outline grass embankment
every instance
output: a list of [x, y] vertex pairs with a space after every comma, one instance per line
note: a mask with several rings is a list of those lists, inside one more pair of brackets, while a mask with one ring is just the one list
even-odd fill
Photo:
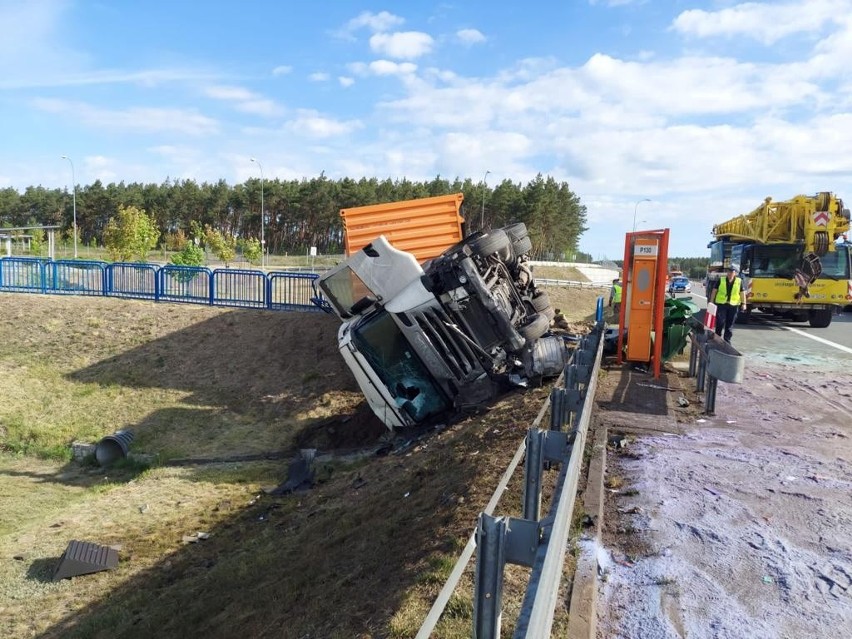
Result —
[[[0, 390], [6, 399], [0, 411], [0, 549], [0, 637], [274, 636], [279, 637], [413, 637], [499, 478], [546, 395], [547, 388], [512, 394], [495, 403], [487, 414], [469, 419], [395, 455], [362, 460], [321, 461], [317, 466], [318, 486], [308, 493], [278, 498], [261, 490], [284, 481], [288, 460], [141, 468], [131, 465], [106, 470], [67, 460], [70, 441], [93, 440], [123, 427], [135, 431], [134, 451], [158, 454], [159, 463], [185, 457], [221, 458], [314, 446], [356, 446], [382, 436], [356, 408], [363, 401], [336, 350], [336, 319], [323, 315], [222, 309], [98, 298], [0, 294]], [[119, 546], [121, 563], [116, 570], [54, 583], [49, 580], [57, 560], [71, 538]], [[443, 619], [436, 637], [469, 637], [472, 620], [472, 582], [468, 573]], [[504, 632], [510, 632], [526, 582], [527, 569], [507, 568]], [[519, 517], [522, 473], [517, 473], [497, 512]], [[198, 531], [211, 534], [207, 540], [186, 543]], [[586, 301], [578, 297], [570, 306], [579, 313]]]

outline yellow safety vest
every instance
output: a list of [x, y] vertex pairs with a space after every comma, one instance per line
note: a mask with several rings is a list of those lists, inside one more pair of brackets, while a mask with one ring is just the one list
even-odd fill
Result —
[[741, 278], [737, 277], [733, 280], [733, 285], [730, 294], [730, 299], [728, 299], [728, 282], [727, 277], [722, 277], [720, 281], [715, 301], [716, 305], [721, 304], [740, 305], [741, 301], [741, 290], [742, 282]]
[[620, 303], [622, 298], [622, 286], [618, 284], [613, 284], [613, 288], [612, 303]]

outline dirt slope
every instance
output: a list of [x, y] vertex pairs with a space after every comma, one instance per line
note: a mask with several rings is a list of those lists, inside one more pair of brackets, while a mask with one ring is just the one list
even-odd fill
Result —
[[[330, 458], [317, 465], [317, 486], [309, 492], [275, 498], [262, 490], [285, 480], [288, 458], [270, 462], [202, 464], [108, 471], [18, 454], [0, 453], [0, 637], [271, 637], [360, 638], [414, 635], [500, 477], [549, 391], [542, 388], [505, 395], [480, 414], [401, 446], [392, 455], [367, 458]], [[364, 402], [336, 349], [337, 319], [327, 315], [225, 309], [98, 298], [0, 294], [0, 386], [8, 401], [0, 408], [0, 447], [47, 452], [80, 436], [92, 438], [129, 426], [139, 435], [133, 446], [171, 458], [213, 458], [293, 449], [294, 444], [346, 447], [379, 441], [386, 429], [364, 411]], [[49, 575], [70, 538], [121, 547], [118, 569], [54, 584]], [[435, 637], [463, 637], [471, 628], [471, 582], [465, 581]], [[500, 514], [520, 516], [520, 477], [515, 478], [500, 504]], [[526, 578], [523, 570], [507, 570], [506, 601], [519, 601]], [[595, 302], [565, 294], [563, 303], [580, 317], [590, 316]], [[185, 542], [199, 530], [211, 535], [202, 542]], [[503, 625], [511, 633], [513, 604]]]

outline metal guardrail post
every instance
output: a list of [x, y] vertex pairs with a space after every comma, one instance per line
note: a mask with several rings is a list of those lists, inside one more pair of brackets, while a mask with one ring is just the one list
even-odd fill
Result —
[[559, 388], [552, 388], [550, 396], [551, 403], [550, 408], [550, 429], [556, 431], [562, 430], [566, 422], [566, 410], [565, 406], [566, 394], [566, 390]]
[[559, 464], [570, 455], [570, 443], [572, 439], [570, 435], [564, 432], [553, 430], [540, 430], [536, 428], [530, 428], [527, 434], [524, 473], [524, 490], [522, 499], [523, 519], [530, 521], [540, 521], [540, 515], [543, 471], [551, 468], [553, 464]]
[[505, 538], [506, 520], [481, 513], [478, 521], [476, 533], [477, 558], [475, 576], [473, 635], [476, 639], [499, 639], [502, 613], [501, 609], [503, 578], [505, 563]]
[[703, 353], [699, 358], [697, 376], [697, 381], [696, 392], [703, 392], [705, 387], [706, 359]]
[[689, 361], [688, 377], [693, 377], [696, 375], [698, 362], [698, 355], [699, 347], [697, 341], [694, 337], [691, 341]]
[[541, 481], [544, 467], [542, 455], [544, 440], [540, 435], [545, 431], [533, 428], [528, 431], [526, 439], [526, 451], [524, 469], [523, 515], [525, 519], [537, 521], [540, 519], [541, 497]]
[[477, 639], [499, 639], [502, 614], [502, 591], [505, 563], [528, 566], [532, 566], [540, 541], [540, 528], [538, 522], [508, 517], [494, 517], [485, 513], [480, 513], [476, 531], [477, 557], [475, 579], [473, 636]]
[[705, 397], [705, 414], [714, 416], [715, 412], [716, 396], [718, 381], [713, 375], [707, 375], [707, 389]]

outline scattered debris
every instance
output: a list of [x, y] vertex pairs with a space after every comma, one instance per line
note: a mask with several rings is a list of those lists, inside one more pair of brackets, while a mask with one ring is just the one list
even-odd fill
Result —
[[313, 463], [316, 457], [316, 449], [301, 449], [299, 458], [291, 462], [288, 468], [288, 473], [287, 480], [268, 494], [275, 495], [285, 495], [300, 489], [311, 488], [314, 483], [315, 471], [313, 467]]
[[679, 389], [654, 384], [640, 383], [636, 385], [638, 386], [652, 388], [661, 390], [672, 391], [678, 390]]
[[57, 581], [68, 578], [112, 569], [118, 566], [118, 553], [115, 549], [90, 542], [71, 540], [60, 558], [53, 575], [52, 580]]
[[678, 405], [681, 407], [687, 407], [691, 404], [690, 403], [686, 397], [682, 396], [678, 398]]
[[616, 435], [609, 438], [609, 443], [611, 447], [618, 448], [626, 448], [629, 443], [629, 441], [627, 437], [620, 435]]

